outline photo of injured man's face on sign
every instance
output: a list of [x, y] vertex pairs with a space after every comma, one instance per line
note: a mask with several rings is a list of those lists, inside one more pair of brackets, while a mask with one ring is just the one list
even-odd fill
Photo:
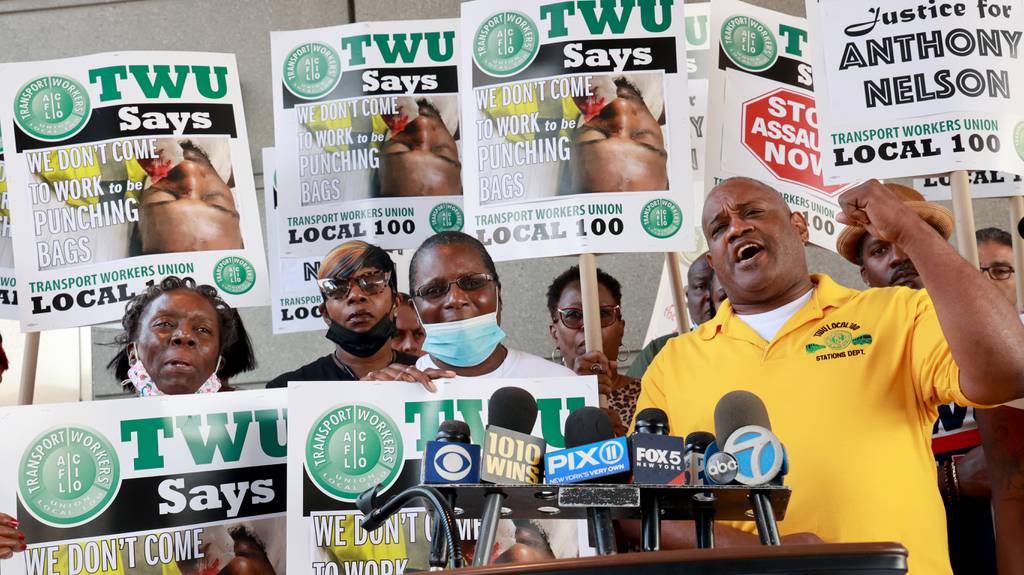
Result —
[[381, 117], [388, 126], [387, 138], [381, 147], [380, 162], [375, 189], [375, 197], [397, 197], [461, 195], [461, 164], [457, 140], [458, 120], [457, 95], [416, 99], [414, 106], [403, 106], [398, 113]]
[[353, 99], [314, 105], [308, 110], [312, 119], [304, 125], [307, 132], [300, 140], [306, 142], [305, 148], [300, 145], [299, 170], [301, 204], [305, 206], [333, 204], [370, 198], [382, 198], [462, 195], [458, 100], [457, 94], [436, 96], [391, 96]]
[[230, 153], [230, 140], [225, 137], [158, 137], [117, 141], [49, 151], [48, 168], [35, 174], [33, 216], [37, 262], [41, 270], [70, 268], [150, 254], [244, 249]]
[[139, 201], [140, 211], [137, 232], [133, 247], [140, 254], [146, 254], [240, 249], [244, 247], [234, 195], [229, 143], [227, 139], [161, 139], [157, 141], [158, 158], [138, 160], [147, 175]]
[[668, 190], [668, 169], [664, 135], [661, 128], [664, 123], [661, 75], [642, 74], [631, 76], [595, 76], [592, 85], [593, 96], [573, 98], [580, 111], [579, 121], [572, 134], [572, 175], [569, 193], [654, 191]]
[[663, 73], [585, 75], [515, 83], [496, 87], [494, 100], [477, 111], [482, 126], [476, 159], [479, 171], [478, 185], [481, 205], [493, 205], [572, 194], [606, 192], [651, 192], [668, 190], [668, 151], [666, 146]]

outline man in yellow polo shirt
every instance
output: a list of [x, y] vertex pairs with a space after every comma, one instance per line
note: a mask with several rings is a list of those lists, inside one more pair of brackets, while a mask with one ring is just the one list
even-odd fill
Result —
[[[841, 195], [842, 223], [864, 225], [871, 234], [895, 244], [912, 258], [929, 292], [897, 288], [871, 289], [861, 292], [840, 286], [824, 275], [809, 276], [804, 251], [808, 228], [801, 214], [791, 212], [777, 191], [756, 180], [735, 177], [715, 187], [705, 202], [701, 223], [710, 248], [710, 261], [729, 297], [712, 320], [670, 341], [645, 374], [636, 411], [655, 406], [668, 412], [671, 428], [678, 431], [713, 430], [713, 408], [724, 393], [746, 388], [764, 399], [776, 433], [786, 445], [791, 467], [786, 481], [794, 490], [781, 533], [813, 532], [827, 542], [899, 541], [909, 549], [912, 574], [950, 574], [943, 514], [930, 447], [931, 431], [938, 405], [954, 401], [966, 406], [1003, 403], [1024, 395], [1024, 328], [1006, 299], [931, 228], [874, 179]], [[754, 531], [748, 523], [721, 529], [738, 539], [739, 531]]]

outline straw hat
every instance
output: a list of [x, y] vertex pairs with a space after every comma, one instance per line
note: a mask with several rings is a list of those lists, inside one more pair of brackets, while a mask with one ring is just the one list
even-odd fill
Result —
[[[916, 190], [910, 187], [898, 184], [890, 183], [884, 186], [894, 194], [940, 234], [943, 238], [948, 240], [953, 230], [953, 217], [951, 211], [938, 204], [925, 201], [924, 197]], [[857, 265], [862, 265], [859, 250], [861, 240], [867, 233], [864, 227], [851, 225], [846, 227], [840, 234], [837, 240], [836, 249], [839, 254], [847, 260]]]

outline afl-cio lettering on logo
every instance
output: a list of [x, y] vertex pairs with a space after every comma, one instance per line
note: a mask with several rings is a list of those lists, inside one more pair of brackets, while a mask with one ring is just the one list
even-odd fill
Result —
[[378, 484], [382, 484], [382, 491], [386, 491], [396, 480], [404, 464], [402, 439], [400, 429], [388, 415], [377, 407], [361, 404], [351, 404], [332, 407], [317, 418], [309, 433], [305, 448], [305, 463], [307, 473], [320, 490], [331, 497], [353, 503], [361, 492]]
[[18, 472], [18, 494], [27, 510], [39, 520], [51, 526], [70, 527], [86, 523], [104, 511], [114, 498], [120, 486], [119, 462], [115, 449], [107, 439], [95, 430], [80, 426], [62, 426], [47, 431], [35, 438], [23, 454]]
[[23, 85], [16, 94], [14, 105], [14, 116], [18, 126], [33, 138], [48, 141], [57, 141], [66, 139], [76, 134], [86, 125], [91, 114], [91, 102], [87, 91], [79, 82], [66, 76], [52, 75], [37, 78]]
[[477, 66], [486, 74], [496, 77], [504, 77], [514, 75], [528, 66], [534, 60], [539, 50], [539, 33], [536, 24], [525, 14], [515, 11], [504, 11], [492, 15], [479, 26], [472, 39], [472, 55]]
[[753, 71], [761, 71], [770, 67], [776, 62], [778, 55], [778, 46], [775, 36], [769, 28], [757, 19], [741, 15], [737, 15], [726, 19], [723, 24], [720, 32], [721, 46], [730, 59], [741, 68]]

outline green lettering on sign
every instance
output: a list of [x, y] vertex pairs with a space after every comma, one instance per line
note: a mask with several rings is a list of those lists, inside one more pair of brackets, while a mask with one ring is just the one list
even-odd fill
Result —
[[127, 443], [132, 442], [132, 435], [136, 435], [137, 457], [133, 460], [134, 470], [156, 469], [164, 467], [164, 461], [159, 449], [158, 432], [165, 438], [173, 437], [173, 423], [171, 417], [162, 417], [121, 421], [121, 441]]

